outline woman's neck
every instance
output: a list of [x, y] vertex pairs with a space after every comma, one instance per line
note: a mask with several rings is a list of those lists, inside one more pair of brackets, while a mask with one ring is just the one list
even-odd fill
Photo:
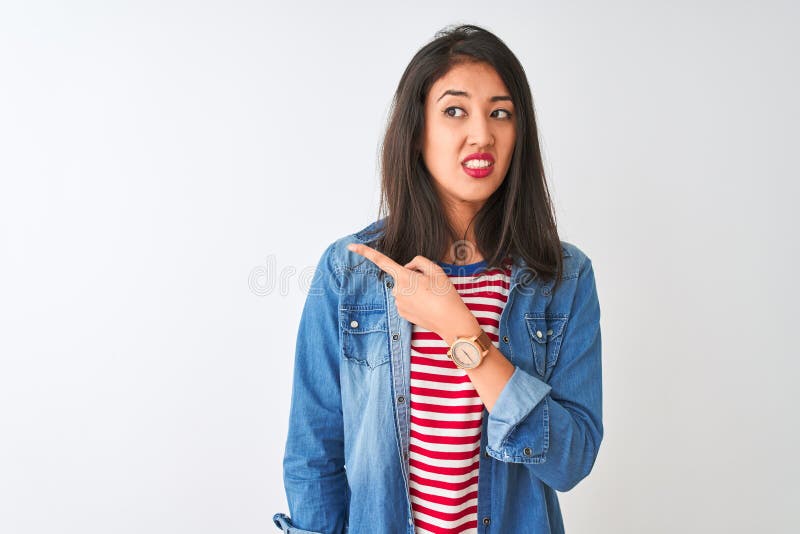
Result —
[[448, 247], [443, 262], [456, 265], [476, 263], [484, 259], [476, 244], [474, 236], [471, 236], [471, 238], [459, 240], [451, 243]]
[[442, 261], [446, 263], [455, 264], [467, 264], [476, 263], [484, 259], [477, 247], [474, 224], [475, 217], [479, 208], [478, 206], [473, 206], [461, 205], [458, 210], [451, 207], [450, 211], [449, 222], [453, 229], [460, 238], [448, 246], [445, 257]]

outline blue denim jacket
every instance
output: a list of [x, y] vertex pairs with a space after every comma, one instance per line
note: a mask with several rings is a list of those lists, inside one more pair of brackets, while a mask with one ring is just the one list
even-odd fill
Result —
[[[367, 241], [366, 230], [383, 227], [380, 219], [358, 232], [336, 240], [325, 250], [317, 266], [301, 316], [296, 346], [288, 435], [283, 463], [284, 483], [291, 517], [279, 512], [272, 519], [285, 533], [414, 534], [414, 525], [408, 484], [410, 348], [412, 324], [398, 314], [391, 290], [392, 276], [379, 277], [380, 271], [372, 262], [346, 249], [347, 243]], [[480, 533], [562, 533], [564, 528], [556, 491], [568, 491], [591, 472], [603, 436], [600, 311], [591, 260], [575, 245], [562, 241], [564, 264], [563, 283], [553, 292], [554, 283], [538, 279], [518, 258], [512, 266], [509, 294], [499, 322], [499, 349], [516, 368], [489, 414], [484, 408], [478, 485], [478, 527]]]

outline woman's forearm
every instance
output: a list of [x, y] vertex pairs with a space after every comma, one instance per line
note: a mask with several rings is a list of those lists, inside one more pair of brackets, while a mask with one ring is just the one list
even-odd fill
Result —
[[[491, 344], [489, 351], [479, 366], [473, 369], [464, 369], [467, 374], [486, 408], [490, 412], [503, 389], [515, 370], [515, 366], [506, 358], [498, 348]], [[474, 315], [467, 310], [469, 314], [450, 324], [444, 334], [439, 334], [449, 346], [459, 337], [467, 337], [477, 334], [481, 327]]]

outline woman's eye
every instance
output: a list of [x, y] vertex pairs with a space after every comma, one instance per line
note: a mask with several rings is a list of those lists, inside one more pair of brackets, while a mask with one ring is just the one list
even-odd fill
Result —
[[[466, 115], [463, 109], [459, 107], [452, 106], [444, 109], [444, 114], [450, 117], [460, 117]], [[491, 113], [499, 118], [504, 120], [511, 119], [512, 115], [511, 112], [505, 109], [498, 109]]]
[[449, 107], [444, 110], [445, 114], [451, 117], [461, 116], [460, 115], [456, 115], [450, 112], [456, 112], [454, 111], [458, 110], [462, 112], [464, 110], [458, 107]]

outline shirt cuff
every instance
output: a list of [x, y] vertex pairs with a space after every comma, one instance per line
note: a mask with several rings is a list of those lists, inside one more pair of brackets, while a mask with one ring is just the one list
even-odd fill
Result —
[[[492, 410], [489, 414], [487, 428], [487, 451], [492, 456], [502, 461], [511, 461], [513, 457], [518, 456], [518, 450], [513, 452], [507, 449], [512, 432], [522, 423], [550, 392], [552, 386], [517, 367], [497, 399]], [[541, 444], [534, 449], [543, 449], [543, 444]], [[538, 433], [539, 440], [543, 439], [542, 433]]]

